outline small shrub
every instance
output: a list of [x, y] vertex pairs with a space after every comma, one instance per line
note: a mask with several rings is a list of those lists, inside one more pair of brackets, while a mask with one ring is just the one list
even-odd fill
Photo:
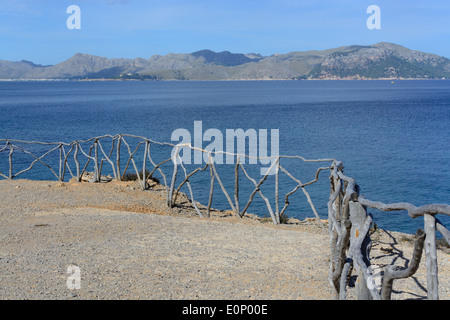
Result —
[[[138, 175], [135, 173], [129, 172], [123, 177], [122, 181], [137, 181], [138, 179]], [[146, 175], [147, 179], [151, 179], [156, 182], [159, 183], [159, 179], [149, 176], [150, 172], [151, 171], [147, 170], [145, 172], [145, 177]], [[143, 180], [143, 176], [142, 169], [139, 173], [139, 176], [141, 180]]]
[[[280, 216], [280, 224], [287, 224], [289, 220], [289, 217], [285, 214], [284, 214]], [[273, 221], [271, 217], [267, 215], [264, 215], [260, 220], [261, 223], [266, 223], [271, 222]]]
[[406, 242], [410, 243], [414, 241], [414, 240], [411, 236], [405, 235], [401, 235], [400, 237], [400, 241], [405, 242]]
[[270, 216], [266, 215], [260, 219], [260, 222], [263, 223], [267, 223], [272, 221], [272, 218]]
[[286, 214], [282, 214], [281, 216], [280, 214], [280, 224], [287, 224], [289, 220], [289, 218]]

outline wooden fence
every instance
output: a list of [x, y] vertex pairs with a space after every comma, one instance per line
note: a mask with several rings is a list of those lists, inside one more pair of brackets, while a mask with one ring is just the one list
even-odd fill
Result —
[[[93, 179], [89, 182], [101, 182], [104, 164], [109, 165], [115, 180], [123, 180], [128, 170], [134, 172], [143, 191], [148, 188], [147, 180], [157, 174], [162, 178], [168, 207], [174, 207], [181, 188], [186, 185], [189, 192], [190, 200], [199, 216], [204, 217], [196, 203], [190, 180], [195, 174], [209, 170], [210, 179], [206, 217], [210, 216], [215, 184], [218, 183], [232, 211], [239, 217], [244, 217], [257, 192], [264, 202], [274, 224], [279, 224], [289, 205], [289, 197], [301, 189], [318, 222], [324, 226], [306, 187], [318, 181], [321, 171], [330, 171], [331, 191], [328, 203], [328, 231], [330, 238], [330, 256], [329, 281], [337, 299], [347, 299], [348, 277], [354, 269], [359, 279], [356, 290], [358, 299], [390, 299], [394, 280], [411, 276], [415, 273], [419, 265], [424, 247], [426, 259], [428, 299], [438, 299], [438, 280], [436, 238], [436, 231], [440, 232], [448, 243], [450, 243], [450, 231], [435, 217], [439, 214], [450, 215], [450, 205], [434, 204], [418, 207], [408, 203], [385, 204], [368, 200], [359, 195], [359, 188], [354, 179], [345, 175], [343, 171], [343, 163], [334, 159], [309, 159], [299, 156], [258, 157], [252, 159], [271, 160], [271, 166], [259, 180], [252, 178], [245, 168], [242, 159], [252, 157], [247, 155], [213, 152], [186, 145], [177, 145], [159, 142], [135, 135], [120, 134], [95, 137], [85, 140], [79, 140], [68, 143], [60, 142], [52, 143], [6, 139], [0, 139], [0, 155], [7, 154], [7, 172], [0, 172], [0, 178], [13, 179], [29, 171], [38, 163], [44, 165], [57, 180], [64, 181], [69, 174], [76, 181], [80, 182], [89, 165], [93, 166]], [[373, 218], [367, 211], [367, 207], [378, 209], [383, 211], [406, 210], [411, 218], [424, 217], [424, 228], [417, 231], [413, 255], [407, 268], [402, 268], [392, 265], [385, 267], [381, 290], [376, 287], [370, 261], [371, 240], [369, 233]], [[234, 156], [234, 192], [232, 200], [217, 171], [213, 158], [220, 153]], [[316, 167], [314, 179], [304, 183], [282, 166], [283, 159], [294, 159], [305, 162], [326, 163], [326, 166]], [[205, 165], [188, 173], [179, 154], [182, 147], [208, 154]], [[240, 208], [239, 176], [241, 171], [254, 187], [243, 209]], [[170, 147], [171, 153], [170, 157], [156, 163], [153, 159], [150, 148], [155, 145]], [[280, 173], [295, 183], [295, 187], [284, 195], [284, 205], [280, 206]], [[29, 165], [18, 171], [14, 171], [14, 152], [20, 152], [29, 156], [32, 160]], [[263, 193], [261, 188], [270, 174], [274, 174], [274, 205]], [[172, 162], [171, 179], [163, 169], [163, 165]], [[57, 159], [56, 168], [46, 159], [55, 154]], [[38, 153], [29, 151], [31, 145], [46, 149]], [[138, 140], [136, 146], [132, 148], [129, 139]], [[140, 159], [138, 166], [135, 159]]]
[[[357, 290], [356, 289], [358, 299], [366, 299], [385, 300], [390, 299], [394, 280], [411, 276], [417, 271], [421, 258], [424, 245], [425, 247], [427, 275], [427, 295], [429, 300], [435, 300], [439, 299], [438, 288], [438, 278], [436, 236], [436, 229], [442, 234], [446, 241], [450, 244], [450, 232], [435, 215], [439, 214], [450, 215], [450, 206], [443, 204], [434, 204], [417, 207], [408, 203], [400, 203], [386, 204], [379, 202], [370, 201], [359, 194], [359, 188], [354, 179], [345, 175], [343, 171], [343, 162], [334, 160], [331, 171], [331, 192], [328, 204], [328, 213], [331, 250], [330, 274], [329, 279], [336, 295], [340, 299], [345, 299], [346, 295], [349, 275], [353, 266], [356, 270], [358, 275]], [[424, 217], [424, 229], [417, 229], [413, 254], [409, 264], [405, 269], [392, 265], [385, 267], [380, 293], [375, 283], [370, 261], [371, 240], [369, 234], [369, 230], [372, 224], [373, 217], [365, 211], [369, 207], [384, 211], [406, 210], [411, 218]]]

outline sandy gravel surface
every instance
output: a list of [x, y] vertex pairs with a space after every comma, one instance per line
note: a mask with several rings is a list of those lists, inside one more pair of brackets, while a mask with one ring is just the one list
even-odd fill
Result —
[[[229, 212], [215, 211], [210, 219], [198, 218], [184, 195], [180, 197], [180, 205], [170, 210], [165, 204], [165, 194], [159, 185], [148, 191], [140, 191], [134, 182], [115, 182], [96, 184], [17, 180], [10, 181], [2, 180], [0, 184], [0, 299], [333, 299], [328, 280], [329, 239], [326, 231], [313, 221], [291, 220], [289, 225], [274, 226], [254, 217], [242, 219], [234, 217]], [[373, 235], [374, 243], [372, 254], [374, 263], [380, 266], [391, 263], [403, 266], [411, 255], [412, 246], [407, 236], [391, 232], [378, 231]], [[415, 277], [394, 282], [393, 299], [426, 299], [426, 275], [423, 261]], [[440, 299], [450, 299], [449, 250], [439, 250]], [[67, 268], [72, 265], [79, 267], [81, 278], [80, 289], [69, 289]], [[353, 299], [354, 293], [350, 287], [349, 297]]]

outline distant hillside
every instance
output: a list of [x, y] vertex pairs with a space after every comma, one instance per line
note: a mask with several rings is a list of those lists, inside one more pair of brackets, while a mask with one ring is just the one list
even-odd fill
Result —
[[322, 79], [435, 79], [450, 78], [450, 59], [433, 54], [416, 51], [392, 43], [379, 43], [367, 46], [353, 45], [319, 51], [306, 51], [264, 56], [254, 53], [244, 54], [225, 51], [219, 53], [209, 50], [202, 50], [187, 54], [154, 55], [147, 59], [142, 58], [130, 59], [119, 58], [113, 59], [78, 53], [67, 60], [52, 66], [37, 65], [27, 61], [14, 62], [0, 60], [0, 79], [87, 79], [160, 80], [223, 80]]
[[312, 78], [328, 78], [332, 77], [343, 78], [369, 78], [367, 79], [382, 78], [448, 78], [450, 73], [450, 60], [436, 55], [408, 49], [398, 45], [386, 43], [379, 43], [372, 46], [360, 46], [344, 47], [343, 50], [336, 51], [329, 55], [319, 64], [315, 66], [308, 76]]
[[257, 62], [262, 59], [262, 56], [252, 57], [251, 59], [248, 55], [240, 54], [235, 54], [225, 51], [218, 53], [214, 52], [210, 50], [202, 50], [190, 54], [195, 57], [203, 57], [206, 63], [225, 66], [235, 66], [245, 64], [251, 62]]

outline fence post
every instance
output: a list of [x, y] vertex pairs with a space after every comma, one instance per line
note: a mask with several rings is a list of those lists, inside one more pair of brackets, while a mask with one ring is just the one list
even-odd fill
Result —
[[208, 155], [208, 162], [210, 169], [210, 189], [208, 201], [207, 210], [207, 216], [209, 219], [210, 215], [210, 212], [212, 204], [214, 188], [214, 174], [213, 170], [212, 165], [213, 160], [211, 156], [211, 152], [209, 152]]
[[177, 176], [178, 164], [179, 146], [176, 146], [174, 151], [172, 154], [172, 160], [174, 165], [172, 179], [169, 191], [168, 201], [168, 205], [171, 209], [173, 206], [173, 194], [175, 183], [176, 178]]
[[14, 149], [13, 148], [9, 142], [8, 143], [10, 149], [9, 156], [9, 179], [12, 179], [13, 177], [13, 161], [12, 157]]
[[77, 141], [75, 144], [74, 161], [76, 165], [76, 180], [77, 182], [81, 182], [80, 167], [79, 160], [78, 162], [78, 158], [79, 146]]
[[62, 153], [62, 149], [63, 145], [61, 143], [59, 146], [59, 180], [61, 181], [63, 180], [62, 175], [63, 166]]
[[424, 227], [426, 235], [425, 242], [426, 263], [427, 273], [427, 295], [429, 300], [439, 300], [438, 287], [438, 269], [437, 262], [436, 239], [436, 222], [434, 216], [429, 214], [424, 214]]
[[96, 139], [94, 143], [94, 166], [95, 164], [94, 173], [94, 182], [100, 182], [100, 171], [98, 161], [98, 140]]
[[235, 211], [236, 215], [240, 215], [239, 198], [239, 166], [240, 160], [239, 155], [236, 156], [235, 175], [235, 191], [234, 195], [235, 203]]
[[117, 151], [116, 149], [117, 155], [116, 159], [117, 169], [117, 177], [118, 181], [121, 181], [122, 179], [121, 171], [120, 166], [120, 151], [122, 139], [120, 134], [118, 138]]
[[275, 216], [277, 220], [277, 224], [278, 223], [282, 222], [280, 221], [279, 202], [279, 179], [280, 161], [280, 157], [278, 157], [276, 161], [277, 161], [277, 164], [275, 170], [276, 170], [275, 173]]
[[[370, 265], [369, 257], [371, 245], [371, 241], [369, 236], [362, 233], [367, 216], [366, 209], [358, 202], [349, 201], [349, 209], [351, 226], [350, 235], [350, 243], [354, 243], [358, 237], [362, 236], [366, 236], [360, 248], [364, 264], [365, 262], [367, 269]], [[358, 300], [372, 300], [372, 297], [366, 282], [363, 272], [364, 272], [358, 264], [354, 264], [357, 272], [356, 294]]]
[[147, 189], [146, 186], [147, 179], [146, 170], [146, 165], [147, 155], [149, 151], [149, 143], [148, 139], [145, 143], [145, 147], [144, 154], [143, 162], [142, 179], [143, 177], [142, 186], [142, 190], [146, 190]]

